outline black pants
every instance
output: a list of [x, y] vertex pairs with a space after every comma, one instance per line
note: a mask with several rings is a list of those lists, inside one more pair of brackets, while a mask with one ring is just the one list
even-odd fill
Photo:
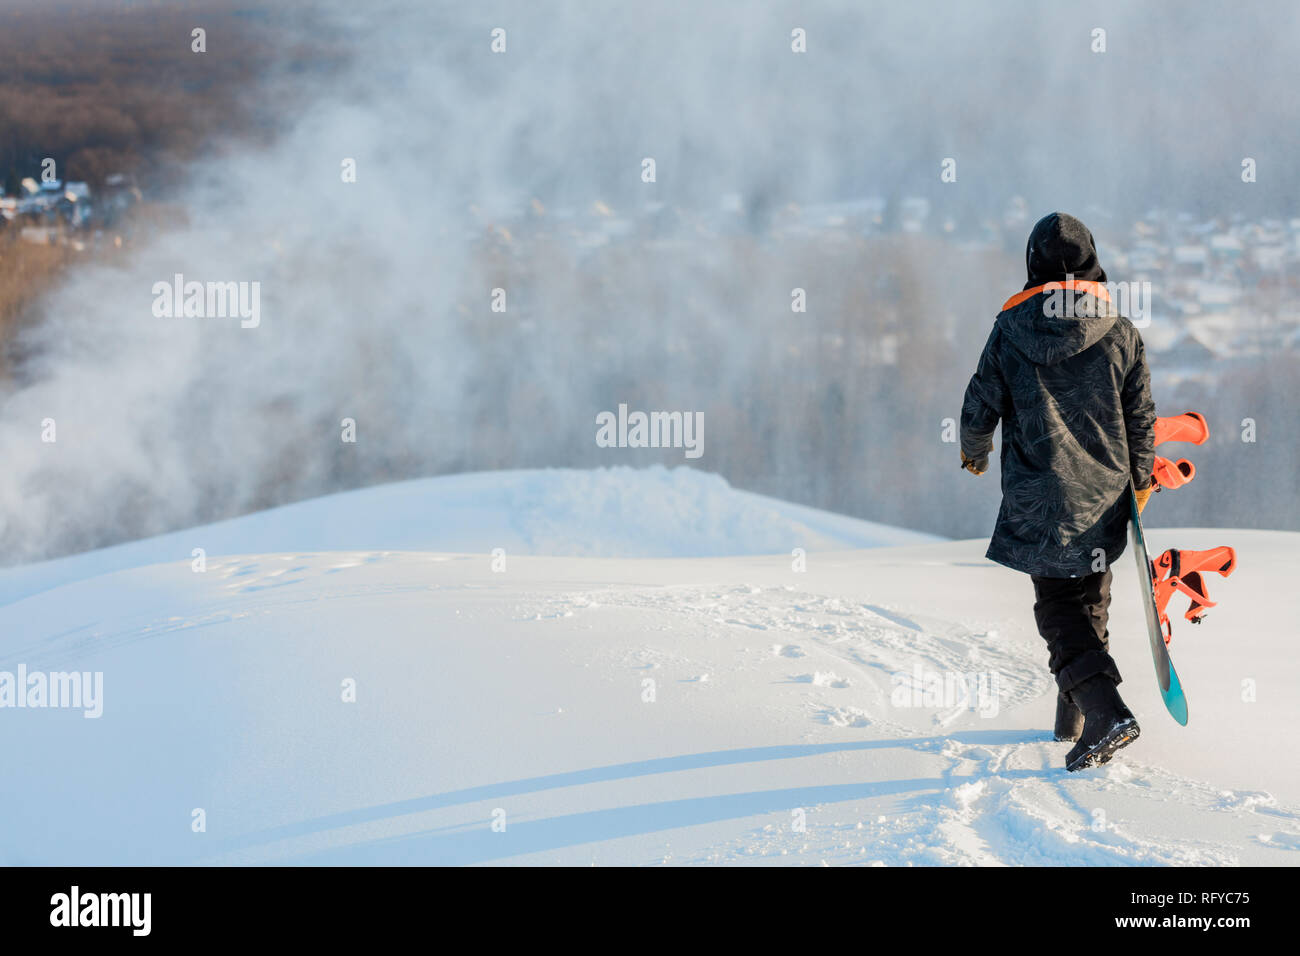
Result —
[[1036, 598], [1034, 610], [1038, 631], [1049, 647], [1049, 667], [1062, 691], [1067, 692], [1088, 678], [1102, 673], [1109, 674], [1118, 684], [1120, 677], [1116, 664], [1109, 654], [1107, 625], [1112, 575], [1108, 569], [1080, 578], [1056, 578], [1032, 576]]

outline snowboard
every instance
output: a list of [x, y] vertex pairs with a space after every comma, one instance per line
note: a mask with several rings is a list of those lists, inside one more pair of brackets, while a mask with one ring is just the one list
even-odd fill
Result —
[[1139, 575], [1139, 586], [1145, 614], [1151, 653], [1162, 698], [1169, 713], [1179, 724], [1185, 726], [1188, 721], [1188, 709], [1186, 699], [1167, 647], [1159, 618], [1153, 582], [1153, 568], [1146, 545], [1135, 494], [1131, 486], [1130, 502], [1131, 512], [1130, 537]]

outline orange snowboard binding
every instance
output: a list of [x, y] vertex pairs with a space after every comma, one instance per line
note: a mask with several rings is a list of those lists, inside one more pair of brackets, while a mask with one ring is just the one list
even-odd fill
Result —
[[[1203, 416], [1195, 412], [1186, 412], [1179, 415], [1155, 419], [1155, 446], [1170, 441], [1203, 444], [1209, 437], [1208, 424]], [[1178, 488], [1190, 482], [1195, 476], [1195, 466], [1185, 458], [1173, 461], [1157, 455], [1155, 459], [1152, 487], [1157, 492], [1163, 488]]]
[[1213, 571], [1227, 578], [1236, 568], [1235, 550], [1227, 545], [1201, 551], [1169, 549], [1152, 562], [1152, 576], [1156, 605], [1165, 642], [1168, 646], [1172, 637], [1172, 627], [1167, 614], [1167, 606], [1175, 592], [1183, 592], [1192, 601], [1184, 616], [1190, 623], [1199, 624], [1208, 608], [1216, 606], [1216, 602], [1209, 599], [1204, 574]]
[[1207, 421], [1201, 414], [1194, 412], [1185, 412], [1179, 415], [1156, 419], [1154, 430], [1155, 438], [1153, 442], [1157, 445], [1170, 441], [1188, 442], [1199, 445], [1204, 443], [1208, 438], [1209, 433]]
[[[1204, 574], [1213, 571], [1227, 578], [1236, 567], [1235, 550], [1225, 545], [1205, 551], [1169, 549], [1150, 563], [1155, 601], [1165, 645], [1169, 644], [1172, 637], [1172, 626], [1167, 613], [1168, 603], [1177, 591], [1189, 597], [1191, 603], [1184, 616], [1190, 623], [1199, 624], [1208, 608], [1216, 605], [1209, 599]], [[1186, 412], [1179, 415], [1156, 419], [1155, 424], [1155, 445], [1173, 441], [1203, 444], [1209, 437], [1208, 424], [1203, 416], [1195, 412]], [[1151, 487], [1156, 491], [1184, 486], [1195, 477], [1195, 466], [1185, 458], [1173, 461], [1156, 455]]]

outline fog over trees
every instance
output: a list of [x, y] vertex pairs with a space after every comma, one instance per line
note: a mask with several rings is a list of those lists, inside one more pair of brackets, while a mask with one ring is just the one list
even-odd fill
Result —
[[[88, 180], [129, 161], [186, 214], [116, 262], [80, 264], [24, 308], [0, 393], [0, 563], [64, 553], [379, 481], [480, 469], [661, 463], [716, 470], [737, 486], [863, 517], [953, 536], [979, 536], [992, 528], [998, 471], [977, 480], [961, 472], [946, 432], [999, 305], [1024, 283], [1023, 241], [1034, 218], [1059, 208], [1082, 217], [1105, 247], [1154, 208], [1186, 213], [1201, 221], [1297, 217], [1297, 7], [1281, 4], [1112, 3], [1083, 13], [1062, 5], [664, 2], [655, 5], [380, 3], [282, 4], [272, 26], [245, 12], [193, 62], [184, 13], [139, 17], [139, 4], [120, 5], [138, 61], [98, 60], [90, 29], [46, 50], [45, 83], [71, 90], [64, 115], [0, 71], [0, 122], [26, 132], [0, 138], [0, 171], [55, 149]], [[1295, 482], [1297, 352], [1157, 380], [1159, 413], [1202, 410], [1213, 428], [1210, 445], [1186, 451], [1200, 475], [1150, 522], [1300, 528]], [[153, 318], [149, 289], [179, 272], [199, 280], [260, 282], [262, 324]], [[597, 447], [596, 415], [619, 407], [704, 412], [705, 454]], [[171, 56], [184, 60], [155, 91], [125, 78], [106, 105], [92, 84], [118, 63], [128, 76]], [[1300, 316], [1294, 272], [1279, 280], [1277, 314]], [[39, 441], [44, 419], [58, 421], [57, 446]], [[342, 419], [356, 421], [357, 443], [339, 442]], [[916, 200], [929, 205], [920, 228], [907, 221]], [[791, 51], [793, 29], [806, 30], [807, 53]], [[806, 312], [791, 311], [792, 289], [805, 290]], [[1256, 421], [1257, 441], [1240, 440], [1244, 418]], [[1257, 180], [1242, 182], [1242, 159], [1255, 160]], [[505, 51], [491, 51], [493, 29], [505, 29]], [[1007, 223], [1016, 197], [1029, 220]], [[355, 183], [339, 176], [344, 160], [355, 161]], [[493, 311], [493, 289], [505, 289], [505, 311]], [[879, 215], [851, 203], [880, 200]], [[951, 157], [957, 181], [939, 178]], [[276, 38], [265, 58], [249, 50]]]

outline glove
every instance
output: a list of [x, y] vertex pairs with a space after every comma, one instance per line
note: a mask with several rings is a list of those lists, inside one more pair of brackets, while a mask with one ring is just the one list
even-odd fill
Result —
[[1134, 493], [1139, 514], [1141, 513], [1152, 493], [1152, 488], [1149, 486], [1142, 489], [1135, 488]]
[[961, 451], [962, 468], [969, 471], [976, 476], [981, 475], [988, 469], [988, 455], [986, 453], [975, 458], [968, 457], [964, 451]]

